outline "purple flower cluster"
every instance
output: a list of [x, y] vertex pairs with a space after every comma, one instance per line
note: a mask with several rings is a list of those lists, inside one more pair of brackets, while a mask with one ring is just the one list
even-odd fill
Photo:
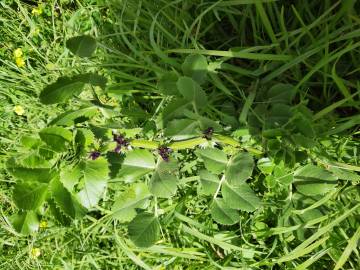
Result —
[[130, 144], [129, 143], [122, 135], [113, 134], [114, 138], [113, 136], [115, 142], [117, 142], [117, 145], [115, 149], [113, 150], [117, 153], [118, 153], [122, 150], [121, 149], [123, 146], [126, 147]]
[[207, 140], [211, 140], [212, 134], [213, 136], [214, 129], [211, 127], [207, 128], [203, 133], [203, 137], [207, 139]]
[[161, 156], [164, 161], [168, 162], [169, 160], [169, 154], [173, 151], [169, 148], [164, 146], [162, 146], [158, 148], [158, 152], [160, 156]]
[[90, 159], [95, 160], [100, 157], [101, 153], [97, 151], [92, 151], [89, 156], [89, 158], [92, 158]]

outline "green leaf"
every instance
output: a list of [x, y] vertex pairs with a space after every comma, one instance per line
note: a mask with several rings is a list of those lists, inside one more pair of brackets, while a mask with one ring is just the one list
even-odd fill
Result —
[[174, 72], [168, 72], [164, 74], [163, 75], [159, 82], [158, 87], [161, 93], [165, 95], [179, 95], [179, 92], [176, 84], [178, 79], [178, 75]]
[[36, 182], [32, 182], [27, 181], [27, 182], [17, 182], [13, 191], [13, 199], [18, 208], [25, 210], [33, 210], [35, 211], [41, 207], [45, 200], [47, 194], [48, 184], [44, 183]]
[[185, 109], [190, 107], [192, 105], [191, 104], [188, 100], [182, 99], [172, 99], [164, 108], [162, 114], [163, 125], [165, 126], [170, 121], [176, 118], [179, 118], [184, 116], [184, 111]]
[[228, 207], [224, 200], [219, 198], [215, 198], [213, 202], [210, 209], [212, 218], [218, 223], [225, 225], [232, 225], [238, 222], [239, 222], [240, 218], [239, 212], [236, 210]]
[[267, 96], [268, 100], [272, 103], [287, 103], [287, 104], [291, 103], [291, 102], [294, 97], [296, 93], [296, 90], [294, 86], [290, 84], [285, 84], [279, 83], [270, 88], [267, 94]]
[[45, 183], [49, 182], [56, 174], [56, 172], [51, 170], [48, 168], [28, 168], [18, 164], [12, 159], [9, 159], [7, 163], [7, 170], [11, 175], [20, 180], [27, 181], [35, 181]]
[[91, 57], [95, 50], [96, 50], [97, 44], [96, 40], [92, 37], [87, 35], [81, 35], [83, 36], [79, 36], [73, 37], [66, 41], [66, 46], [72, 53], [81, 57]]
[[75, 78], [64, 77], [60, 77], [56, 82], [49, 85], [44, 88], [40, 95], [40, 101], [44, 104], [53, 104], [65, 102], [73, 96], [79, 95], [83, 90], [85, 83], [82, 81]]
[[[86, 214], [87, 210], [79, 203], [75, 196], [70, 193], [59, 180], [58, 176], [52, 180], [50, 184], [50, 188], [51, 196], [55, 204], [56, 209], [52, 209], [55, 213], [56, 217], [60, 214], [60, 218], [59, 222], [62, 223], [64, 218], [61, 217], [61, 215], [65, 215], [73, 219], [82, 217]], [[56, 212], [61, 211], [61, 214]], [[65, 219], [65, 223], [67, 223], [66, 218]]]
[[152, 246], [159, 238], [160, 231], [160, 227], [159, 222], [157, 217], [150, 213], [140, 213], [132, 220], [128, 226], [128, 233], [131, 240], [135, 245], [139, 247], [146, 248]]
[[54, 127], [50, 127], [42, 129], [39, 133], [41, 139], [53, 150], [57, 152], [62, 152], [66, 151], [68, 147], [68, 143], [72, 141], [73, 136], [72, 132], [64, 128], [60, 127], [52, 126]]
[[196, 155], [201, 158], [203, 159], [204, 163], [206, 169], [212, 173], [217, 174], [221, 173], [226, 167], [228, 160], [227, 161], [227, 156], [224, 152], [219, 149], [215, 148], [207, 148], [203, 149], [200, 149], [196, 151]]
[[189, 119], [177, 119], [168, 123], [168, 124], [164, 132], [165, 137], [170, 137], [174, 140], [182, 140], [191, 138], [196, 136], [200, 134], [197, 130], [198, 126], [199, 128], [199, 123], [196, 121]]
[[265, 174], [271, 174], [275, 166], [275, 164], [268, 158], [262, 158], [257, 161], [257, 166], [260, 171]]
[[73, 96], [77, 96], [83, 91], [85, 84], [90, 84], [94, 86], [98, 86], [104, 89], [106, 85], [106, 78], [100, 75], [92, 73], [82, 74], [76, 75], [72, 77], [60, 77], [56, 82], [49, 85], [44, 88], [40, 95], [40, 101], [44, 104], [52, 104], [61, 103], [65, 102]]
[[137, 149], [127, 153], [121, 168], [117, 176], [119, 178], [127, 182], [132, 182], [136, 180], [155, 169], [155, 163], [153, 155], [147, 150], [141, 149]]
[[360, 175], [359, 175], [354, 172], [348, 170], [342, 169], [335, 167], [330, 167], [329, 171], [334, 174], [334, 175], [340, 179], [348, 181], [356, 182], [360, 182]]
[[12, 216], [10, 219], [13, 226], [16, 231], [22, 234], [27, 235], [31, 234], [35, 232], [39, 229], [39, 220], [36, 213], [33, 211], [22, 211]]
[[295, 171], [294, 176], [294, 183], [298, 191], [305, 195], [311, 196], [314, 195], [322, 194], [326, 193], [335, 188], [338, 178], [328, 171], [320, 167], [310, 164], [302, 167]]
[[249, 212], [255, 211], [259, 207], [261, 206], [261, 201], [256, 195], [252, 189], [246, 183], [236, 186], [232, 186], [226, 182], [222, 186], [222, 195], [225, 202], [227, 206], [233, 209], [241, 210]]
[[192, 102], [195, 107], [196, 105], [196, 108], [201, 108], [206, 106], [207, 102], [207, 98], [206, 94], [203, 90], [198, 83], [197, 83], [192, 79], [188, 77], [180, 77], [178, 81], [177, 82], [177, 87], [179, 91], [184, 97], [184, 98], [190, 102]]
[[109, 173], [108, 162], [103, 158], [101, 157], [95, 160], [88, 160], [82, 164], [82, 172], [84, 179], [84, 187], [77, 195], [78, 200], [82, 205], [88, 209], [95, 206], [100, 199], [106, 187]]
[[202, 194], [207, 195], [213, 195], [216, 191], [220, 182], [218, 176], [211, 173], [205, 170], [201, 170], [200, 173], [200, 178], [201, 190]]
[[112, 216], [121, 222], [128, 222], [132, 220], [136, 215], [136, 208], [144, 208], [147, 202], [150, 195], [147, 185], [143, 183], [135, 183], [119, 195], [116, 199], [111, 209], [113, 213]]
[[167, 162], [159, 158], [156, 170], [153, 175], [149, 185], [150, 190], [153, 195], [158, 197], [165, 198], [169, 198], [175, 194], [177, 189], [178, 177], [177, 179], [176, 173], [178, 169], [176, 160], [171, 159]]
[[195, 55], [188, 55], [185, 59], [184, 63], [182, 65], [182, 70], [185, 76], [192, 77], [197, 83], [201, 84], [205, 82], [208, 70], [208, 63], [206, 57], [202, 55], [198, 54], [193, 54]]
[[72, 192], [74, 188], [75, 185], [78, 184], [79, 181], [82, 175], [82, 173], [81, 169], [79, 165], [77, 165], [73, 167], [69, 166], [62, 168], [60, 172], [60, 181], [68, 191]]
[[75, 124], [79, 123], [84, 122], [93, 117], [98, 111], [99, 110], [95, 107], [86, 107], [81, 109], [75, 110], [71, 110], [64, 113], [60, 115], [50, 122], [49, 125], [66, 126], [72, 126]]
[[229, 162], [225, 172], [226, 180], [227, 178], [228, 183], [234, 186], [242, 185], [248, 179], [249, 179], [252, 174], [253, 169], [254, 165], [253, 157], [248, 153], [246, 152], [241, 152], [232, 157]]

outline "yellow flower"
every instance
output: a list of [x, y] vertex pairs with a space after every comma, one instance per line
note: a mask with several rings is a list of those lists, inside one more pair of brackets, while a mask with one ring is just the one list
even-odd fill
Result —
[[31, 255], [30, 253], [31, 258], [35, 259], [41, 255], [41, 250], [38, 248], [33, 248], [31, 251]]
[[39, 227], [43, 229], [47, 228], [48, 224], [47, 221], [43, 220], [42, 222], [41, 220]]
[[40, 6], [37, 7], [39, 8], [33, 8], [31, 13], [36, 16], [38, 16], [42, 14], [43, 12], [42, 7]]
[[25, 66], [25, 62], [23, 58], [21, 57], [19, 57], [15, 59], [16, 63], [16, 65], [20, 68], [21, 68]]
[[18, 48], [13, 52], [14, 58], [21, 58], [23, 56], [23, 52], [21, 48]]
[[16, 114], [20, 116], [24, 114], [25, 112], [24, 108], [22, 106], [18, 105], [14, 106], [13, 110]]
[[40, 28], [36, 27], [34, 28], [30, 31], [30, 35], [34, 36], [38, 36], [40, 32]]

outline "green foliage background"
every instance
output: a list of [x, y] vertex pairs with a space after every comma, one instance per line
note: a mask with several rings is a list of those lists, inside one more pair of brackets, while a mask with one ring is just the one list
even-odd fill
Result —
[[[1, 118], [0, 135], [1, 192], [0, 266], [4, 269], [335, 269], [357, 269], [359, 262], [358, 240], [360, 236], [359, 223], [359, 94], [360, 2], [355, 0], [325, 1], [165, 1], [138, 0], [134, 1], [44, 1], [40, 4], [29, 1], [5, 0], [0, 3], [0, 114]], [[112, 129], [126, 136], [134, 149], [121, 156], [113, 152]], [[164, 144], [173, 149], [169, 162], [163, 161], [155, 149]], [[17, 48], [22, 48], [25, 65], [18, 67], [13, 54]], [[88, 39], [83, 43], [73, 37], [84, 34], [96, 38], [97, 50]], [[214, 129], [211, 144], [202, 134], [209, 126]], [[90, 160], [88, 153], [95, 150], [101, 152], [101, 158]], [[23, 116], [13, 111], [16, 105], [24, 107]]]

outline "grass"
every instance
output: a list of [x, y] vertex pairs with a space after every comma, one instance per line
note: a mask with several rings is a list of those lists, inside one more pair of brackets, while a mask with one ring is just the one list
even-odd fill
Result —
[[[359, 114], [360, 98], [359, 72], [360, 36], [359, 1], [295, 1], [283, 3], [279, 1], [167, 1], [163, 0], [109, 1], [51, 1], [44, 2], [43, 13], [37, 16], [31, 11], [38, 6], [18, 1], [5, 1], [0, 4], [0, 39], [3, 46], [0, 52], [0, 83], [1, 121], [0, 134], [1, 192], [0, 267], [6, 269], [307, 269], [357, 269], [359, 264], [359, 180], [340, 181], [335, 190], [325, 196], [313, 197], [303, 196], [287, 186], [275, 185], [257, 170], [251, 186], [263, 196], [264, 207], [253, 213], [242, 213], [240, 223], [232, 226], [223, 226], [211, 221], [206, 198], [197, 195], [197, 178], [187, 178], [198, 165], [190, 154], [179, 154], [184, 167], [181, 189], [173, 200], [176, 204], [163, 200], [158, 201], [159, 210], [163, 211], [167, 226], [162, 228], [162, 239], [155, 246], [145, 249], [136, 248], [127, 238], [125, 227], [107, 218], [111, 197], [107, 197], [99, 204], [97, 212], [90, 212], [82, 221], [77, 221], [68, 228], [58, 227], [52, 219], [46, 220], [48, 225], [35, 235], [27, 237], [18, 234], [10, 227], [8, 218], [17, 210], [10, 196], [14, 180], [4, 169], [5, 160], [16, 152], [21, 135], [35, 133], [66, 108], [78, 108], [79, 104], [75, 101], [59, 106], [46, 107], [38, 102], [38, 95], [45, 84], [54, 81], [58, 76], [86, 70], [100, 70], [109, 80], [108, 96], [99, 96], [109, 104], [119, 104], [124, 117], [113, 120], [109, 115], [108, 124], [116, 124], [118, 120], [125, 128], [144, 128], [149, 119], [155, 122], [161, 117], [160, 113], [170, 100], [157, 96], [158, 79], [168, 70], [179, 70], [186, 55], [197, 53], [207, 56], [213, 64], [206, 90], [213, 105], [205, 113], [213, 119], [218, 119], [230, 126], [235, 135], [248, 127], [248, 115], [262, 116], [257, 106], [269, 103], [264, 91], [279, 83], [290, 84], [295, 86], [297, 103], [306, 105], [314, 114], [312, 126], [319, 130], [316, 149], [305, 150], [310, 160], [332, 169], [345, 168], [356, 175], [360, 170]], [[100, 48], [95, 59], [79, 60], [70, 56], [64, 45], [66, 39], [82, 32], [98, 37]], [[253, 133], [247, 142], [246, 137], [238, 135], [248, 147], [260, 148], [265, 139]], [[27, 66], [19, 68], [14, 61], [13, 52], [17, 48], [23, 48]], [[24, 115], [18, 117], [13, 111], [14, 105], [21, 105], [25, 110]], [[290, 135], [282, 141], [282, 148], [291, 148]], [[34, 248], [40, 248], [41, 255], [36, 257]]]

